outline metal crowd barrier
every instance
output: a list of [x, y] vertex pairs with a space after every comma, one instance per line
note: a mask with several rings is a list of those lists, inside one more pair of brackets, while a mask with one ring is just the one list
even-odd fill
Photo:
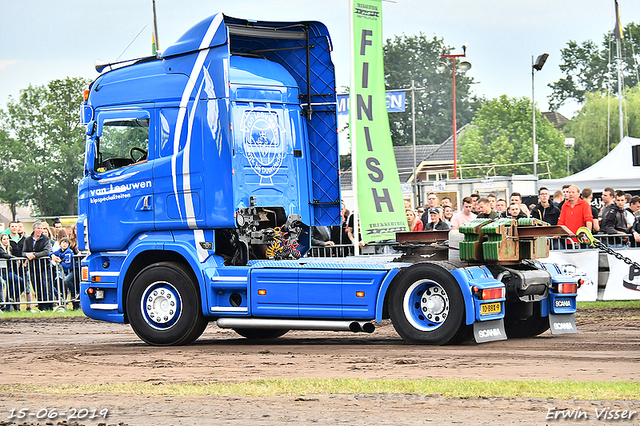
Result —
[[[312, 246], [305, 257], [344, 257], [354, 255], [353, 245], [331, 245], [329, 246]], [[632, 234], [619, 234], [611, 235], [595, 234], [594, 237], [608, 246], [614, 248], [640, 248], [640, 243], [636, 243]], [[360, 254], [366, 255], [375, 254], [386, 254], [395, 253], [391, 246], [396, 242], [384, 242], [382, 243], [371, 243], [366, 245], [360, 249]], [[552, 239], [551, 250], [576, 250], [592, 248], [588, 245], [572, 241], [570, 238], [560, 238], [556, 239]]]
[[[622, 249], [627, 248], [636, 248], [640, 247], [640, 243], [636, 242], [632, 234], [614, 234], [610, 235], [606, 234], [594, 234], [593, 237], [602, 243], [612, 248], [618, 248]], [[570, 250], [591, 249], [595, 248], [588, 245], [575, 242], [570, 239], [561, 238], [559, 240], [559, 244], [554, 244], [552, 239], [552, 243], [551, 250]]]
[[80, 264], [85, 255], [80, 254], [73, 257], [72, 266], [68, 274], [64, 273], [62, 266], [48, 257], [39, 258], [30, 261], [26, 258], [0, 259], [0, 310], [6, 311], [10, 310], [33, 309], [37, 306], [39, 310], [64, 309], [79, 309], [79, 288], [81, 277], [81, 269]]

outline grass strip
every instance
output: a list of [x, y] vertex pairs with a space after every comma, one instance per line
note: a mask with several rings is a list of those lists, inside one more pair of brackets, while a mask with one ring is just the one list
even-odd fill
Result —
[[600, 309], [623, 308], [640, 308], [640, 300], [630, 300], [626, 301], [605, 301], [583, 302], [577, 302], [577, 309]]
[[137, 383], [35, 386], [27, 385], [0, 385], [0, 392], [22, 392], [52, 394], [84, 394], [105, 393], [126, 394], [144, 396], [184, 396], [233, 395], [254, 397], [275, 396], [294, 396], [320, 394], [406, 394], [437, 395], [447, 398], [505, 397], [510, 398], [521, 397], [593, 400], [637, 400], [640, 393], [640, 383], [625, 381], [562, 381], [540, 380], [456, 380], [435, 379], [413, 380], [399, 379], [389, 380], [339, 379], [265, 379], [237, 382], [222, 382], [180, 384], [160, 383]]
[[49, 310], [42, 312], [31, 312], [27, 310], [15, 311], [5, 311], [0, 314], [0, 320], [4, 319], [23, 318], [60, 318], [83, 317], [85, 316], [82, 311], [83, 310], [77, 309], [79, 310], [69, 310], [59, 311]]

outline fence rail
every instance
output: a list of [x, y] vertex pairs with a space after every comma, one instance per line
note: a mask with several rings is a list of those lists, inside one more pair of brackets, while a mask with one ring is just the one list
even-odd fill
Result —
[[34, 310], [36, 304], [40, 310], [57, 309], [79, 309], [79, 287], [81, 275], [80, 263], [84, 255], [80, 254], [73, 257], [71, 268], [66, 272], [59, 263], [53, 261], [50, 257], [44, 257], [31, 260], [24, 258], [0, 259], [0, 310], [19, 310], [23, 308]]
[[[325, 246], [312, 246], [305, 257], [346, 257], [354, 254], [353, 245], [329, 245]], [[640, 248], [640, 243], [636, 243], [632, 234], [621, 234], [609, 235], [597, 234], [593, 237], [612, 248]], [[401, 253], [393, 250], [392, 245], [396, 243], [394, 240], [389, 242], [371, 243], [366, 245], [360, 249], [360, 254], [366, 255], [375, 254], [380, 254]], [[572, 240], [571, 238], [558, 238], [552, 240], [551, 250], [568, 250], [595, 249], [585, 244], [581, 244]]]

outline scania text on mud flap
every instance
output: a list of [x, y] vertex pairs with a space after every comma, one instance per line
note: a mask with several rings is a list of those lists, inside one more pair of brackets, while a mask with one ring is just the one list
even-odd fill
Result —
[[211, 320], [248, 338], [276, 338], [293, 329], [374, 332], [375, 323], [389, 317], [400, 336], [413, 344], [442, 344], [466, 341], [488, 342], [514, 335], [536, 335], [549, 328], [549, 315], [571, 315], [575, 310], [575, 293], [558, 292], [555, 302], [554, 272], [526, 260], [548, 254], [547, 235], [564, 235], [566, 229], [501, 220], [469, 223], [460, 246], [461, 260], [449, 261], [446, 253], [438, 260], [421, 255], [449, 237], [438, 232], [398, 234], [396, 248], [405, 254], [382, 257], [308, 258], [310, 227], [339, 225], [341, 205], [338, 158], [335, 82], [330, 39], [326, 27], [318, 22], [268, 22], [243, 20], [216, 14], [193, 26], [173, 45], [155, 56], [97, 67], [100, 74], [86, 92], [81, 114], [87, 126], [84, 176], [79, 185], [79, 246], [91, 252], [82, 263], [81, 303], [84, 313], [93, 319], [130, 324], [140, 338], [151, 345], [186, 345], [199, 337]]

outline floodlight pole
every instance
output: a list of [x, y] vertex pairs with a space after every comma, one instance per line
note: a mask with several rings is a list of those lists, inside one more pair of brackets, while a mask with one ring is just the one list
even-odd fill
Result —
[[462, 54], [442, 55], [441, 54], [441, 58], [451, 58], [452, 62], [453, 90], [453, 151], [454, 173], [454, 179], [457, 179], [457, 134], [456, 111], [456, 85], [455, 81], [456, 67], [456, 58], [462, 57], [466, 57], [466, 52]]
[[537, 179], [538, 147], [536, 140], [536, 118], [535, 95], [535, 70], [540, 71], [544, 65], [548, 57], [548, 53], [540, 54], [535, 62], [533, 54], [532, 56], [532, 121], [533, 132], [532, 136], [533, 142], [533, 152], [534, 174]]

